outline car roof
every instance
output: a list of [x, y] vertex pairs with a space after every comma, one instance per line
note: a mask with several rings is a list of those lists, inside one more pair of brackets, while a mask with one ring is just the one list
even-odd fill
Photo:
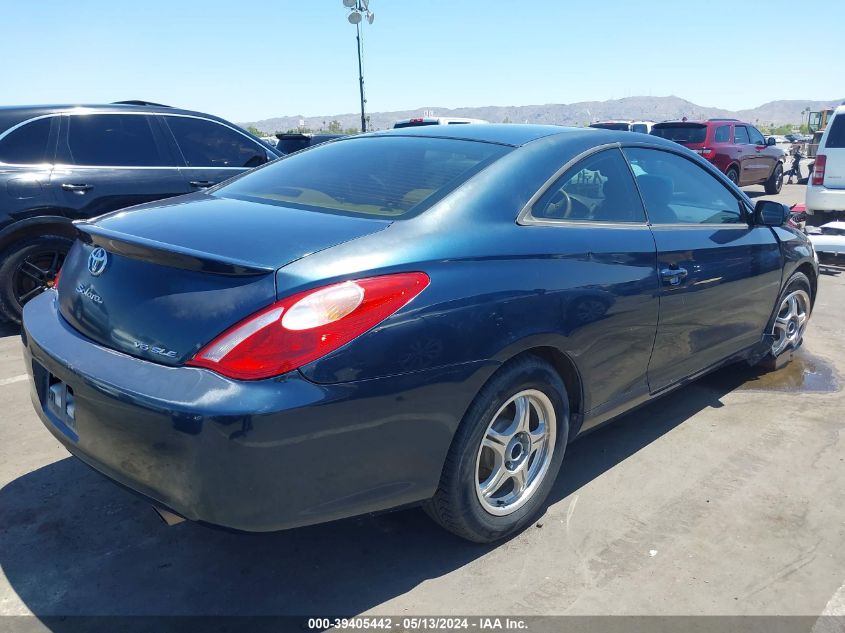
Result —
[[224, 120], [216, 116], [205, 113], [155, 104], [140, 105], [132, 103], [112, 103], [108, 104], [79, 104], [35, 105], [0, 106], [0, 132], [16, 124], [36, 117], [82, 110], [94, 112], [141, 112], [151, 114], [179, 114], [199, 116], [223, 122]]
[[448, 126], [441, 125], [435, 126], [422, 126], [378, 131], [357, 137], [376, 136], [403, 136], [448, 138], [500, 144], [517, 147], [538, 139], [550, 136], [563, 134], [575, 136], [596, 135], [611, 131], [592, 128], [577, 128], [548, 125], [520, 124], [464, 124]]

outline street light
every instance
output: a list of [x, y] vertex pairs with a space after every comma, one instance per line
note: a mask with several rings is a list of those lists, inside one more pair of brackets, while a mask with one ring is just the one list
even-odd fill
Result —
[[356, 26], [357, 51], [358, 55], [359, 77], [361, 112], [361, 132], [366, 132], [365, 100], [362, 55], [362, 43], [361, 32], [362, 20], [365, 19], [371, 25], [374, 20], [374, 14], [369, 8], [369, 0], [343, 0], [343, 5], [350, 10], [348, 17], [348, 21]]

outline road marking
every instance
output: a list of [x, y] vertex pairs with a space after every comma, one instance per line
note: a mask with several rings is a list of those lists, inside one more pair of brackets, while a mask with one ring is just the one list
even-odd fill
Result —
[[570, 524], [571, 519], [574, 513], [575, 507], [579, 498], [579, 494], [576, 494], [569, 506], [566, 517], [566, 521], [565, 525], [567, 533], [569, 532]]
[[27, 374], [21, 374], [13, 377], [0, 379], [0, 386], [3, 386], [15, 383], [25, 381], [29, 378]]
[[814, 625], [811, 633], [840, 633], [845, 630], [845, 584], [843, 584], [830, 599], [824, 609], [821, 615]]

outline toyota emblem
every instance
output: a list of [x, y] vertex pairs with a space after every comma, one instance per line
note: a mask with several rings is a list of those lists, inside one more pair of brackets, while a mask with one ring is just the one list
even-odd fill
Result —
[[94, 276], [98, 276], [103, 273], [107, 266], [109, 257], [107, 251], [101, 247], [96, 247], [91, 253], [88, 259], [88, 269], [90, 274]]

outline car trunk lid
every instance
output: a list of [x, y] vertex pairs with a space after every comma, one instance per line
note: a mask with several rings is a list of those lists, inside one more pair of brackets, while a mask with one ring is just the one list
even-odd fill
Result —
[[82, 233], [63, 265], [59, 286], [60, 311], [65, 319], [78, 331], [101, 345], [132, 355], [168, 365], [181, 365], [223, 330], [276, 300], [275, 270], [306, 255], [380, 230], [389, 225], [389, 221], [341, 216], [201, 195], [169, 204], [147, 205], [117, 212], [77, 226]]

